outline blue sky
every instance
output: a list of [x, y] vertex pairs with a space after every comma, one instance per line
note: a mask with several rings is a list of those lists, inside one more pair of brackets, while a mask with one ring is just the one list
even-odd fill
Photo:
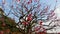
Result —
[[[40, 1], [43, 7], [46, 3], [46, 5], [50, 5], [50, 6], [52, 10], [56, 3], [56, 7], [58, 7], [55, 11], [55, 12], [58, 17], [59, 20], [60, 16], [60, 0], [57, 0], [57, 4], [55, 0], [40, 0]], [[6, 3], [5, 7], [2, 8], [4, 9], [5, 8], [4, 12], [7, 14], [8, 13], [9, 13], [10, 8], [8, 7], [12, 4], [12, 0], [6, 0], [7, 5]], [[54, 33], [59, 32], [60, 32], [60, 28], [57, 29], [56, 27], [54, 31], [53, 28], [51, 31], [47, 31], [51, 33], [52, 32], [56, 32]], [[9, 17], [13, 18], [16, 17], [12, 14], [10, 14]], [[0, 0], [0, 7], [2, 7], [2, 0]], [[46, 24], [48, 25], [50, 23], [49, 20]], [[17, 17], [16, 19], [15, 19], [17, 23], [18, 21]], [[45, 4], [44, 5], [44, 3], [45, 3]], [[58, 24], [59, 24], [59, 23], [58, 22]]]
[[[54, 0], [40, 0], [41, 4], [45, 5], [44, 4], [44, 3], [48, 5], [51, 5], [51, 9], [53, 9], [54, 5], [55, 7], [56, 1]], [[6, 14], [8, 13], [10, 9], [9, 10], [9, 6], [12, 4], [12, 0], [6, 0], [7, 5], [6, 3], [5, 7], [2, 7], [6, 9], [4, 10]], [[56, 0], [58, 1], [57, 4], [58, 6], [60, 4], [60, 0]], [[0, 6], [2, 6], [2, 0], [0, 0]], [[14, 18], [14, 17], [11, 13], [11, 15], [8, 16]]]

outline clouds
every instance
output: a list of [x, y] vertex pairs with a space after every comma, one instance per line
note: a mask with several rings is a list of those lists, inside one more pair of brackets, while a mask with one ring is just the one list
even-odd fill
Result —
[[56, 7], [55, 13], [58, 18], [60, 18], [60, 8], [59, 5], [57, 9]]

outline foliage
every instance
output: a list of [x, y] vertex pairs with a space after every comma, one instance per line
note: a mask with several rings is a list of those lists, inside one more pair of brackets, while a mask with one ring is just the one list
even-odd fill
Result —
[[[14, 20], [6, 16], [4, 16], [4, 21], [3, 23], [0, 19], [0, 34], [20, 34], [19, 30], [16, 26], [16, 24]], [[2, 18], [1, 17], [1, 19], [2, 19]]]

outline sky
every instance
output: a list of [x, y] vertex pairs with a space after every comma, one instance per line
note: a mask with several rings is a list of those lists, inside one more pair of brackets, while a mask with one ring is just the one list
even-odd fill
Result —
[[[59, 7], [55, 10], [56, 15], [60, 16], [60, 15], [57, 14], [60, 14], [60, 12], [59, 12], [60, 10], [59, 10], [60, 9], [59, 6], [60, 6], [60, 0], [57, 0], [57, 4], [55, 0], [40, 0], [41, 4], [43, 4], [42, 6], [46, 4], [46, 5], [50, 5], [52, 10], [53, 9], [56, 3], [56, 7]], [[6, 0], [6, 4], [5, 4], [5, 7], [2, 7], [2, 0], [0, 0], [0, 7], [2, 7], [4, 9], [5, 8], [5, 10], [4, 11], [6, 14], [9, 13], [10, 9], [9, 9], [10, 7], [9, 6], [12, 5], [12, 0]], [[14, 18], [14, 15], [12, 14], [9, 15], [9, 17]], [[16, 20], [19, 20], [16, 18]], [[18, 22], [18, 21], [15, 21]], [[44, 4], [44, 3], [46, 3]]]
[[[51, 9], [53, 9], [56, 3], [56, 8], [55, 13], [59, 19], [60, 17], [60, 0], [57, 0], [57, 4], [55, 0], [40, 0], [41, 4], [45, 5], [46, 4], [46, 5], [50, 5]], [[10, 11], [9, 7], [12, 3], [11, 4], [12, 0], [6, 0], [7, 5], [6, 3], [5, 6], [6, 7], [2, 7], [2, 0], [0, 0], [0, 7], [1, 7], [6, 9], [4, 11], [6, 14], [9, 13], [9, 9]], [[16, 17], [12, 14], [10, 14], [9, 17], [13, 18]], [[18, 21], [17, 17], [16, 20], [15, 18], [16, 22], [18, 22], [17, 19]], [[59, 29], [60, 29], [60, 28], [59, 27]], [[51, 32], [51, 31], [50, 30], [50, 32]], [[55, 32], [56, 32], [56, 31], [55, 30]], [[60, 32], [60, 31], [59, 30], [59, 32]], [[45, 4], [44, 4], [44, 3], [45, 3]]]

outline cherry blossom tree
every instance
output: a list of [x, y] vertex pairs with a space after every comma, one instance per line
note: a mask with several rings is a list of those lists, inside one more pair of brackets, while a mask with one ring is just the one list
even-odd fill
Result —
[[[18, 19], [20, 21], [18, 22], [16, 27], [19, 28], [20, 32], [22, 32], [22, 34], [46, 34], [48, 29], [49, 30], [50, 30], [57, 26], [56, 24], [52, 25], [51, 25], [54, 21], [54, 24], [56, 20], [57, 22], [57, 17], [54, 12], [56, 8], [56, 4], [54, 8], [55, 9], [50, 9], [50, 6], [48, 5], [42, 7], [43, 4], [40, 3], [41, 0], [12, 0], [12, 4], [9, 6], [11, 10], [8, 14], [9, 15], [11, 11], [11, 14], [15, 15]], [[48, 25], [43, 24], [47, 22], [49, 21], [50, 21]], [[3, 6], [5, 3], [5, 1], [3, 1]], [[57, 1], [56, 0], [56, 2], [57, 2]], [[46, 29], [46, 27], [47, 27], [47, 28]]]

